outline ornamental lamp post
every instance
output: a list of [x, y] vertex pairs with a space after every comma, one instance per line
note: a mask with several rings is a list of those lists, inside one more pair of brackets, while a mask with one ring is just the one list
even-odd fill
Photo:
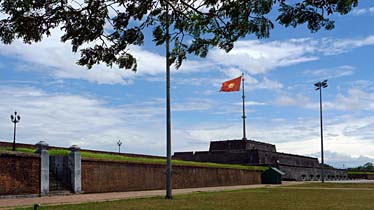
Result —
[[117, 144], [119, 148], [118, 150], [119, 156], [121, 152], [120, 153], [120, 148], [122, 144], [121, 140], [119, 140], [118, 139]]
[[328, 87], [327, 82], [329, 80], [323, 80], [322, 82], [318, 82], [314, 84], [315, 86], [315, 90], [319, 90], [320, 94], [320, 127], [321, 133], [320, 131], [321, 137], [321, 174], [322, 178], [321, 180], [323, 184], [324, 182], [324, 157], [323, 140], [323, 127], [322, 104], [322, 89]]
[[16, 149], [16, 125], [20, 120], [21, 119], [20, 114], [19, 116], [15, 110], [14, 115], [12, 115], [10, 116], [11, 120], [12, 123], [13, 121], [14, 125], [14, 136], [13, 140], [12, 151], [15, 151]]

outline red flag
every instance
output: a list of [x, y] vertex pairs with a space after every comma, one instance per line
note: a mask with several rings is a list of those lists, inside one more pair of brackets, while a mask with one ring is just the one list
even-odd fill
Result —
[[222, 84], [220, 91], [227, 92], [235, 91], [239, 91], [240, 89], [241, 82], [242, 78], [242, 76], [239, 77], [228, 81], [227, 81], [223, 83]]

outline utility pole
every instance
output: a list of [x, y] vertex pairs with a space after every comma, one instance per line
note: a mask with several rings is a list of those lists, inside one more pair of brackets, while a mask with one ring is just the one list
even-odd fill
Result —
[[167, 140], [166, 145], [167, 154], [166, 175], [166, 194], [165, 198], [168, 199], [172, 199], [172, 172], [171, 151], [171, 109], [170, 88], [170, 64], [169, 60], [170, 56], [170, 34], [169, 29], [170, 25], [169, 12], [168, 14], [169, 8], [167, 1], [166, 4], [166, 13], [167, 11], [166, 20], [166, 38], [165, 42], [166, 54], [166, 125], [167, 123], [166, 130], [166, 136]]

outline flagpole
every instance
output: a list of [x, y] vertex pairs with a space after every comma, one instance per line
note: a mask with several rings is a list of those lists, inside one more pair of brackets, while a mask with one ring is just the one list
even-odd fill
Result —
[[245, 90], [244, 85], [245, 87], [244, 80], [244, 73], [242, 73], [242, 109], [243, 113], [242, 117], [243, 121], [243, 136], [242, 140], [247, 140], [246, 135], [246, 125], [245, 121], [246, 117], [245, 112]]

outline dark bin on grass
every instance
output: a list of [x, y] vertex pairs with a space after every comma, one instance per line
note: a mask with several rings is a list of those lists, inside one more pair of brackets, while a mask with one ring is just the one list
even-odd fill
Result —
[[269, 169], [263, 172], [261, 177], [262, 179], [262, 184], [282, 184], [282, 176], [286, 174], [285, 173], [276, 168], [272, 167], [269, 168]]

